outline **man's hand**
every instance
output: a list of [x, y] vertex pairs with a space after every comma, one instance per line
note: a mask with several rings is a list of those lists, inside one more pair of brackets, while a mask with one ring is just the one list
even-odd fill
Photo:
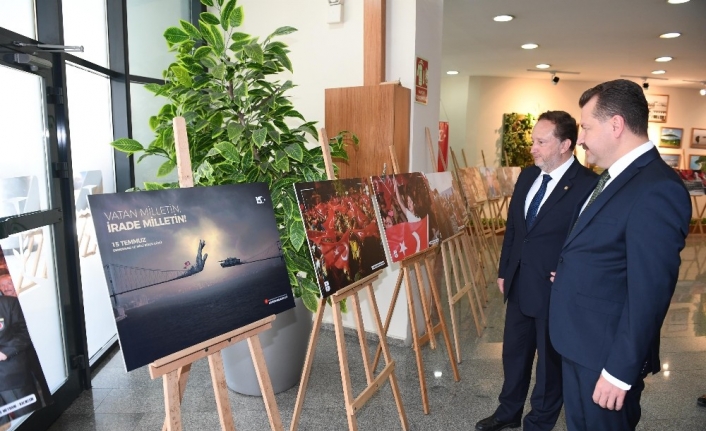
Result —
[[553, 283], [556, 275], [556, 272], [550, 272], [550, 278], [549, 278], [552, 283]]
[[7, 357], [4, 353], [0, 352], [0, 361], [4, 361], [8, 358]]
[[503, 278], [499, 278], [498, 277], [497, 282], [500, 292], [504, 294], [504, 280]]
[[611, 410], [622, 410], [624, 399], [626, 395], [627, 391], [620, 389], [609, 382], [601, 375], [596, 384], [592, 398], [594, 402], [604, 408]]

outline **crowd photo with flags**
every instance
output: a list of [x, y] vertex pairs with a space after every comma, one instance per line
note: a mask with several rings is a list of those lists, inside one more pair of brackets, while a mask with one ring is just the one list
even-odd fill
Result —
[[373, 186], [380, 213], [386, 239], [392, 261], [397, 262], [416, 253], [427, 249], [441, 240], [441, 235], [435, 215], [432, 209], [432, 203], [426, 182], [422, 173], [409, 173], [392, 175], [383, 177], [372, 177]]
[[320, 292], [325, 297], [387, 266], [383, 245], [373, 203], [369, 193], [369, 185], [366, 179], [339, 180], [299, 183], [294, 185], [306, 233], [309, 248], [316, 273]]

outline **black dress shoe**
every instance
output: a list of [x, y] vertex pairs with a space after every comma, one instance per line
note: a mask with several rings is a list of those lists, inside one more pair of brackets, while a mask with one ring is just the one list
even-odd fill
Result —
[[698, 398], [697, 399], [697, 403], [699, 406], [706, 407], [706, 394]]
[[476, 423], [475, 429], [478, 431], [498, 431], [510, 428], [518, 428], [522, 425], [520, 421], [502, 422], [496, 419], [495, 415], [493, 415], [480, 421]]

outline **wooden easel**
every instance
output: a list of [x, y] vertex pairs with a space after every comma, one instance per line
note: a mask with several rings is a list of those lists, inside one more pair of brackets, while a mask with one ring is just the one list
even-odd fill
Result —
[[[407, 431], [409, 427], [395, 372], [396, 363], [391, 356], [383, 328], [372, 284], [383, 271], [379, 270], [363, 279], [331, 295], [332, 309], [343, 391], [349, 430], [354, 431], [358, 429], [356, 415], [358, 411], [381, 387], [389, 379], [393, 395], [403, 430]], [[349, 297], [357, 326], [358, 337], [362, 354], [367, 386], [357, 397], [353, 396], [344, 331], [339, 303]], [[292, 419], [289, 431], [296, 431], [298, 427], [315, 351], [327, 302], [326, 298], [320, 298], [309, 343]], [[379, 348], [383, 351], [386, 365], [378, 375], [374, 376], [375, 367], [370, 366], [367, 343], [358, 294], [364, 289], [367, 290], [370, 307], [380, 340]], [[319, 138], [322, 149], [327, 176], [332, 180], [335, 176], [325, 129], [320, 129]]]
[[[706, 201], [700, 206], [696, 195], [692, 195], [693, 208], [695, 209], [697, 214], [695, 227], [698, 227], [700, 235], [704, 233], [703, 228], [703, 222], [702, 222], [706, 208]], [[695, 228], [694, 231], [695, 234]]]
[[[241, 340], [247, 340], [272, 431], [282, 431], [283, 428], [258, 334], [270, 328], [276, 316], [272, 315], [240, 328], [154, 361], [148, 368], [152, 379], [163, 377], [163, 384], [166, 416], [162, 431], [182, 431], [181, 404], [192, 364], [198, 360], [208, 356], [212, 382], [222, 431], [235, 431], [224, 372], [221, 350]], [[186, 125], [183, 117], [175, 117], [173, 121], [178, 174], [180, 187], [193, 187], [193, 183]]]
[[[412, 345], [416, 359], [424, 414], [429, 414], [429, 404], [422, 352], [422, 347], [428, 342], [432, 350], [436, 348], [435, 334], [441, 332], [444, 339], [455, 381], [461, 381], [456, 362], [453, 357], [453, 351], [441, 303], [439, 292], [433, 274], [433, 262], [440, 248], [438, 245], [414, 254], [400, 261], [400, 269], [397, 279], [381, 336], [381, 341], [386, 336], [397, 302], [403, 280], [405, 285], [412, 337]], [[416, 311], [412, 286], [413, 278], [418, 288], [426, 329], [426, 334], [420, 336], [416, 324]], [[390, 155], [394, 174], [400, 172], [392, 147], [390, 147]], [[430, 301], [427, 299], [426, 286], [422, 271], [422, 264], [426, 273], [431, 295]], [[382, 349], [382, 345], [378, 345], [372, 369], [376, 369]], [[432, 307], [436, 310], [439, 321], [435, 326], [432, 322]]]

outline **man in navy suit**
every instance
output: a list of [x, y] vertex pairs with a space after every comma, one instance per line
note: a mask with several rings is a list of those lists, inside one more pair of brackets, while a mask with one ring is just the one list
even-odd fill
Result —
[[524, 431], [550, 430], [554, 427], [562, 407], [561, 359], [549, 342], [548, 321], [549, 298], [551, 289], [550, 272], [555, 271], [560, 250], [571, 225], [571, 219], [575, 208], [595, 183], [595, 174], [581, 165], [572, 155], [578, 134], [576, 120], [564, 111], [548, 111], [540, 116], [532, 132], [533, 144], [531, 150], [536, 166], [525, 168], [518, 178], [508, 211], [508, 218], [499, 267], [498, 286], [507, 303], [502, 359], [505, 379], [499, 398], [500, 404], [493, 415], [478, 422], [475, 429], [482, 431], [495, 431], [520, 426], [530, 383], [535, 352], [538, 356], [535, 385], [531, 398], [532, 409], [524, 419]]
[[605, 169], [596, 186], [578, 209], [576, 221], [562, 248], [551, 293], [549, 325], [552, 344], [562, 356], [565, 410], [568, 430], [576, 431], [634, 430], [641, 416], [640, 399], [644, 376], [660, 371], [659, 352], [660, 329], [666, 315], [677, 280], [680, 263], [680, 252], [684, 246], [692, 210], [688, 192], [676, 173], [664, 163], [654, 145], [647, 137], [648, 107], [642, 88], [636, 83], [624, 79], [604, 83], [586, 91], [580, 99], [582, 129], [577, 142], [585, 148], [588, 161]]

